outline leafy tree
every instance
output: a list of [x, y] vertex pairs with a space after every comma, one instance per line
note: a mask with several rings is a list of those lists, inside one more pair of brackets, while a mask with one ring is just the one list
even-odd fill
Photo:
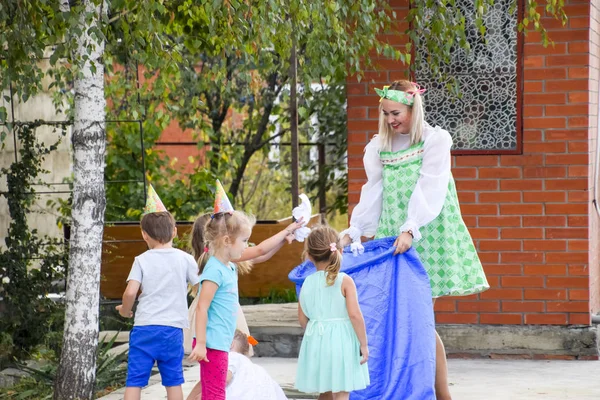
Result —
[[[300, 82], [307, 91], [313, 82], [323, 79], [332, 84], [343, 82], [346, 74], [360, 72], [370, 61], [369, 52], [373, 51], [401, 61], [410, 62], [410, 47], [398, 50], [378, 40], [378, 34], [385, 32], [396, 17], [384, 0], [332, 1], [246, 2], [239, 0], [212, 1], [176, 0], [165, 2], [161, 0], [87, 0], [73, 1], [5, 0], [0, 5], [0, 44], [4, 51], [0, 63], [0, 91], [13, 90], [14, 98], [7, 96], [6, 101], [26, 101], [43, 89], [47, 81], [54, 90], [56, 106], [66, 110], [73, 123], [74, 181], [64, 344], [54, 397], [64, 399], [90, 399], [93, 395], [98, 327], [98, 294], [101, 246], [105, 207], [104, 168], [106, 144], [106, 118], [104, 74], [119, 66], [117, 56], [127, 54], [131, 62], [144, 66], [147, 84], [134, 89], [139, 93], [150, 88], [168, 111], [198, 106], [200, 100], [178, 94], [184, 82], [181, 66], [188, 57], [197, 60], [182, 71], [190, 74], [202, 65], [202, 57], [220, 60], [241, 59], [247, 76], [258, 75], [257, 79], [244, 78], [248, 88], [245, 92], [258, 98], [253, 102], [230, 84], [226, 61], [204, 78], [219, 82], [215, 93], [220, 100], [229, 91], [246, 110], [253, 106], [243, 130], [232, 130], [232, 138], [242, 140], [255, 153], [259, 144], [268, 142], [272, 129], [264, 129], [263, 136], [240, 134], [256, 132], [259, 122], [276, 107], [277, 90], [284, 91], [293, 41], [298, 43]], [[411, 0], [409, 36], [416, 42], [425, 43], [430, 52], [428, 60], [433, 67], [448, 59], [454, 45], [465, 47], [464, 27], [457, 1]], [[534, 0], [526, 0], [521, 30], [531, 26], [548, 41]], [[562, 0], [545, 0], [545, 12], [565, 21]], [[151, 117], [148, 111], [159, 112], [159, 106], [139, 103], [131, 112], [132, 119]], [[474, 0], [476, 16], [479, 22], [493, 0]], [[239, 184], [240, 168], [247, 164], [251, 156], [244, 147], [235, 176]], [[7, 121], [8, 111], [3, 105], [0, 109], [0, 122]], [[204, 115], [190, 113], [190, 121], [204, 121]], [[48, 69], [37, 61], [49, 56]], [[213, 154], [224, 157], [218, 142]], [[228, 110], [224, 103], [220, 108], [213, 105], [210, 110]], [[213, 138], [220, 139], [213, 125]], [[432, 18], [423, 17], [432, 8]], [[231, 191], [236, 191], [235, 182], [232, 178]]]
[[[0, 169], [0, 173], [6, 177], [8, 191], [1, 194], [6, 198], [11, 219], [6, 239], [6, 247], [0, 249], [0, 369], [17, 359], [24, 357], [30, 349], [38, 345], [55, 325], [50, 322], [53, 313], [61, 308], [46, 296], [63, 276], [66, 265], [66, 253], [63, 245], [59, 240], [41, 236], [36, 229], [31, 229], [27, 218], [37, 197], [34, 188], [38, 174], [46, 172], [42, 168], [42, 162], [47, 155], [56, 149], [58, 142], [46, 145], [36, 140], [36, 130], [40, 123], [15, 126], [21, 142], [17, 161], [13, 162], [9, 167]], [[60, 139], [67, 133], [63, 129]]]

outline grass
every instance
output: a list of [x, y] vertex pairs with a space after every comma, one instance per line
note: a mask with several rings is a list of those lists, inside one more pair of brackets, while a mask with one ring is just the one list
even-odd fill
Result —
[[[5, 400], [46, 400], [52, 398], [54, 381], [58, 367], [58, 359], [54, 357], [44, 360], [47, 364], [38, 368], [32, 368], [22, 364], [17, 367], [30, 375], [22, 379], [14, 386], [6, 388], [0, 388], [0, 399]], [[127, 370], [125, 366], [127, 359], [127, 351], [116, 354], [110, 354], [109, 352], [114, 346], [118, 333], [111, 340], [99, 343], [96, 370], [96, 393], [95, 398], [101, 397], [123, 386], [125, 381]]]

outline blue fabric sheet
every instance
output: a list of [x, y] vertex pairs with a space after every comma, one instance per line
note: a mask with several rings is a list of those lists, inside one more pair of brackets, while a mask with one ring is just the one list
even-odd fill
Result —
[[[349, 248], [345, 249], [341, 270], [352, 277], [356, 284], [360, 306], [365, 320], [369, 345], [369, 369], [371, 384], [366, 390], [354, 392], [349, 397], [353, 400], [380, 399], [409, 400], [426, 400], [435, 399], [434, 383], [435, 379], [435, 344], [434, 319], [429, 278], [414, 249], [402, 254], [393, 256], [393, 243], [396, 238], [384, 238], [364, 243], [365, 253], [356, 257], [350, 253]], [[314, 265], [307, 261], [300, 265], [290, 272], [289, 279], [296, 284], [296, 289], [298, 294], [305, 278], [316, 271]]]

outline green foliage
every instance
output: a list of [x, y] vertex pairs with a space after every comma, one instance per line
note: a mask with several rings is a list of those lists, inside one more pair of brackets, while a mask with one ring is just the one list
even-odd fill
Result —
[[[300, 189], [311, 198], [313, 205], [313, 212], [318, 212], [319, 190], [324, 189], [329, 217], [338, 213], [345, 214], [347, 210], [347, 179], [346, 154], [347, 144], [346, 125], [345, 84], [328, 84], [312, 85], [308, 88], [302, 87], [302, 100], [299, 110], [302, 122], [299, 127], [300, 142], [313, 142], [315, 146], [301, 146], [299, 159], [300, 169]], [[261, 219], [277, 219], [289, 216], [292, 204], [289, 194], [291, 178], [291, 151], [289, 146], [277, 146], [277, 140], [274, 146], [265, 146], [264, 150], [255, 154], [249, 163], [238, 193], [237, 203], [245, 210], [250, 210]], [[286, 129], [288, 123], [286, 115], [278, 116], [279, 129]], [[323, 146], [325, 163], [321, 164], [319, 158], [319, 146]], [[289, 142], [289, 131], [281, 136], [281, 142]], [[288, 101], [287, 92], [284, 91], [281, 98], [283, 104]], [[266, 191], [270, 196], [263, 196]]]
[[[115, 68], [107, 75], [105, 91], [110, 103], [108, 118], [112, 121], [125, 121], [133, 116], [141, 121], [121, 122], [112, 122], [107, 124], [107, 152], [105, 173], [107, 202], [106, 221], [138, 221], [145, 203], [143, 178], [154, 186], [166, 207], [172, 212], [177, 220], [188, 220], [204, 210], [212, 204], [215, 176], [197, 164], [191, 169], [183, 170], [182, 164], [175, 159], [171, 159], [155, 145], [162, 133], [171, 121], [171, 113], [164, 109], [163, 94], [166, 88], [156, 86], [156, 82], [164, 82], [163, 73], [145, 73], [160, 78], [153, 81], [154, 85], [140, 84], [137, 65], [129, 60], [124, 60], [125, 64], [120, 68]], [[143, 155], [142, 152], [142, 133], [139, 129], [143, 129]], [[138, 90], [138, 85], [143, 88]]]
[[[21, 379], [16, 385], [6, 388], [0, 388], [0, 399], [15, 400], [46, 400], [51, 399], [53, 394], [52, 385], [53, 381], [43, 378], [37, 378], [29, 376]], [[38, 375], [44, 375], [48, 373], [46, 368], [39, 370]]]
[[8, 191], [1, 194], [7, 199], [11, 220], [4, 246], [0, 247], [0, 331], [12, 337], [12, 349], [6, 347], [7, 341], [3, 340], [5, 344], [0, 361], [0, 367], [11, 361], [13, 357], [21, 358], [30, 349], [41, 342], [47, 333], [57, 328], [52, 317], [57, 309], [57, 304], [46, 296], [52, 290], [57, 280], [63, 277], [66, 264], [66, 250], [60, 241], [47, 237], [40, 237], [36, 229], [30, 230], [26, 219], [36, 198], [33, 186], [39, 174], [46, 172], [41, 166], [45, 156], [56, 148], [58, 142], [47, 146], [37, 141], [35, 135], [35, 130], [41, 123], [14, 126], [14, 132], [19, 138], [20, 145], [18, 161], [14, 162], [7, 168], [2, 168], [0, 172], [6, 176]]
[[295, 289], [283, 289], [281, 290], [271, 289], [266, 297], [261, 298], [260, 304], [275, 304], [290, 303], [298, 302]]
[[347, 131], [346, 94], [344, 82], [333, 82], [328, 85], [322, 85], [318, 90], [311, 90], [311, 96], [306, 98], [305, 108], [300, 110], [310, 116], [305, 123], [309, 138], [323, 146], [325, 165], [310, 159], [301, 165], [303, 174], [306, 178], [305, 185], [306, 191], [312, 194], [311, 199], [314, 203], [318, 199], [320, 190], [324, 190], [327, 198], [327, 210], [330, 215], [335, 213], [346, 214], [348, 206], [347, 194], [348, 190], [347, 167]]
[[[540, 5], [534, 0], [526, 0], [524, 8], [524, 16], [522, 20], [519, 24], [518, 29], [525, 32], [533, 25], [533, 30], [540, 33], [541, 35], [543, 45], [546, 46], [553, 43], [546, 30], [541, 22], [542, 15], [539, 11]], [[564, 9], [565, 4], [564, 0], [547, 0], [544, 9], [545, 13], [561, 21], [562, 25], [565, 26], [567, 22], [567, 16]]]
[[[144, 203], [138, 119], [143, 122], [147, 179], [157, 187], [168, 207], [178, 213], [177, 219], [187, 219], [209, 205], [207, 185], [217, 176], [230, 183], [229, 190], [236, 200], [245, 177], [245, 171], [255, 153], [266, 153], [272, 140], [285, 135], [288, 127], [288, 104], [281, 100], [289, 84], [289, 63], [293, 36], [297, 43], [299, 82], [304, 88], [323, 80], [336, 87], [343, 84], [348, 74], [358, 74], [372, 63], [372, 52], [406, 63], [410, 62], [412, 46], [424, 45], [428, 50], [427, 60], [414, 59], [413, 68], [426, 61], [435, 73], [442, 73], [442, 67], [455, 47], [469, 48], [465, 33], [465, 13], [474, 13], [476, 26], [484, 38], [485, 29], [483, 17], [494, 0], [476, 0], [470, 10], [462, 9], [459, 0], [411, 1], [408, 35], [412, 43], [401, 50], [379, 39], [393, 30], [396, 17], [386, 0], [334, 1], [246, 2], [239, 0], [194, 1], [190, 0], [161, 1], [111, 0], [100, 26], [94, 26], [90, 32], [105, 39], [106, 94], [109, 101], [108, 120], [130, 120], [134, 122], [106, 124], [110, 145], [108, 150], [106, 179], [135, 182], [108, 185], [107, 220], [135, 220]], [[43, 77], [49, 77], [57, 105], [69, 105], [72, 101], [69, 89], [81, 60], [73, 59], [74, 39], [80, 36], [80, 3], [72, 2], [69, 10], [60, 10], [60, 2], [8, 0], [0, 4], [0, 42], [8, 44], [6, 54], [0, 61], [0, 90], [12, 87], [20, 100], [26, 100], [43, 89]], [[160, 134], [173, 118], [183, 127], [191, 129], [199, 142], [207, 141], [212, 147], [206, 154], [210, 169], [194, 168], [191, 178], [181, 182], [183, 172], [154, 146]], [[344, 147], [343, 130], [335, 125], [332, 136], [321, 131], [308, 135], [312, 141], [335, 141], [336, 154], [327, 154], [333, 165], [318, 179], [327, 181], [327, 191], [343, 194], [346, 188], [338, 167]], [[541, 33], [544, 45], [550, 42], [535, 1], [527, 0], [520, 30], [533, 29]], [[544, 12], [565, 22], [564, 0], [546, 0]], [[333, 108], [318, 110], [321, 126], [340, 123]], [[334, 208], [343, 213], [346, 205], [341, 196], [335, 196]], [[241, 124], [225, 120], [232, 111], [243, 117]], [[301, 102], [311, 103], [315, 94], [308, 91], [301, 95]], [[0, 106], [0, 123], [7, 118], [7, 110]], [[306, 108], [300, 108], [300, 122], [307, 119]], [[308, 181], [307, 191], [315, 190], [317, 181]], [[39, 63], [44, 51], [49, 58], [46, 63]], [[227, 141], [244, 145], [225, 148]]]
[[[109, 72], [126, 58], [152, 71], [160, 70], [161, 74], [153, 77], [156, 88], [164, 100], [182, 86], [181, 67], [189, 55], [195, 63], [200, 56], [225, 59], [231, 56], [243, 58], [247, 65], [261, 66], [269, 69], [269, 65], [279, 64], [282, 72], [287, 73], [293, 36], [297, 40], [302, 81], [307, 84], [324, 77], [339, 81], [349, 74], [359, 73], [371, 63], [370, 51], [410, 64], [411, 47], [399, 50], [380, 40], [378, 35], [391, 33], [396, 16], [386, 0], [328, 1], [246, 2], [239, 0], [178, 0], [167, 2], [152, 0], [141, 3], [137, 0], [111, 0], [99, 27], [94, 26], [89, 32], [106, 40], [105, 64]], [[82, 5], [73, 1], [68, 9], [61, 10], [62, 1], [7, 0], [0, 3], [0, 43], [8, 44], [0, 61], [0, 91], [12, 86], [19, 100], [26, 100], [43, 89], [44, 76], [51, 77], [51, 86], [56, 88], [56, 104], [63, 104], [81, 60], [73, 59], [75, 39], [81, 36], [80, 19]], [[464, 13], [457, 0], [412, 0], [407, 22], [411, 24], [407, 32], [414, 45], [425, 43], [430, 53], [429, 62], [434, 70], [448, 58], [453, 46], [466, 47]], [[526, 0], [519, 28], [524, 31], [531, 29], [540, 32], [544, 45], [552, 43], [541, 21], [542, 13], [535, 0]], [[565, 22], [564, 0], [548, 0], [541, 2], [545, 14]], [[484, 34], [483, 17], [494, 0], [475, 0], [473, 4], [476, 26]], [[5, 107], [0, 107], [0, 123], [5, 120], [7, 113]], [[44, 56], [48, 56], [48, 64], [38, 63]], [[225, 73], [221, 69], [214, 78], [224, 77]], [[200, 65], [193, 63], [192, 71]]]
[[[57, 58], [64, 54], [67, 46], [63, 39], [68, 28], [68, 15], [59, 11], [60, 1], [10, 0], [0, 2], [0, 41], [3, 47], [3, 54], [0, 60], [0, 92], [12, 86], [16, 96], [24, 101], [43, 90], [43, 78], [47, 75], [57, 78], [53, 85], [60, 85], [65, 82], [64, 75], [70, 72], [67, 68], [56, 64]], [[44, 59], [46, 49], [49, 44], [57, 45], [52, 51], [50, 61], [56, 68], [45, 69], [45, 64], [31, 61]], [[4, 122], [7, 116], [6, 109], [0, 106], [0, 122]]]
[[260, 154], [254, 154], [249, 163], [244, 178], [241, 182], [240, 188], [235, 206], [252, 214], [259, 220], [274, 220], [289, 217], [291, 213], [292, 206], [290, 192], [290, 185], [291, 173], [289, 165], [283, 166], [280, 164], [269, 160], [268, 155]]
[[[58, 367], [58, 361], [60, 357], [51, 352], [48, 354], [41, 354], [37, 359], [43, 366], [35, 368], [22, 364], [18, 365], [19, 369], [30, 374], [22, 379], [14, 386], [6, 388], [0, 388], [0, 399], [21, 400], [33, 400], [48, 399], [52, 398], [53, 392], [54, 381]], [[110, 339], [99, 343], [96, 367], [96, 380], [95, 389], [97, 398], [117, 389], [122, 386], [125, 380], [127, 371], [125, 365], [127, 361], [127, 351], [111, 354], [110, 351], [114, 346], [118, 333]]]
[[[208, 209], [213, 204], [216, 177], [204, 168], [198, 167], [192, 171], [184, 174], [167, 163], [168, 157], [159, 151], [154, 150], [149, 143], [145, 153], [157, 162], [146, 164], [146, 178], [155, 188], [166, 207], [178, 221], [189, 220]], [[117, 182], [108, 184], [106, 192], [107, 204], [106, 221], [136, 221], [140, 219], [145, 202], [143, 183], [122, 183], [118, 182], [137, 179], [141, 179], [142, 168], [138, 165], [139, 161], [120, 152], [110, 141], [107, 159], [106, 180]]]

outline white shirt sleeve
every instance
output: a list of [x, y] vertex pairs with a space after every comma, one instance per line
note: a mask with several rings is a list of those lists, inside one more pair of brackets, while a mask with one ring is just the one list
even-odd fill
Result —
[[139, 260], [137, 256], [135, 259], [129, 275], [127, 279], [127, 283], [131, 280], [133, 280], [141, 283], [142, 281], [142, 277], [143, 275], [141, 265]]
[[379, 140], [376, 135], [366, 146], [363, 162], [368, 181], [362, 188], [359, 202], [353, 210], [350, 222], [350, 228], [342, 232], [339, 236], [349, 235], [353, 242], [360, 242], [360, 236], [374, 236], [376, 232], [378, 225], [382, 207], [383, 186], [382, 173], [383, 168], [379, 156]]
[[198, 265], [197, 264], [195, 260], [191, 255], [187, 254], [186, 255], [185, 261], [186, 263], [186, 277], [188, 282], [193, 286], [199, 283]]
[[432, 128], [428, 126], [424, 144], [423, 160], [419, 178], [409, 201], [407, 219], [400, 229], [401, 233], [411, 229], [415, 241], [421, 238], [420, 228], [432, 221], [440, 214], [446, 198], [451, 169], [451, 153], [452, 139], [449, 133], [439, 127]]
[[235, 352], [231, 351], [230, 350], [228, 357], [228, 371], [230, 371], [234, 378], [238, 371], [240, 362], [239, 355], [240, 354]]

